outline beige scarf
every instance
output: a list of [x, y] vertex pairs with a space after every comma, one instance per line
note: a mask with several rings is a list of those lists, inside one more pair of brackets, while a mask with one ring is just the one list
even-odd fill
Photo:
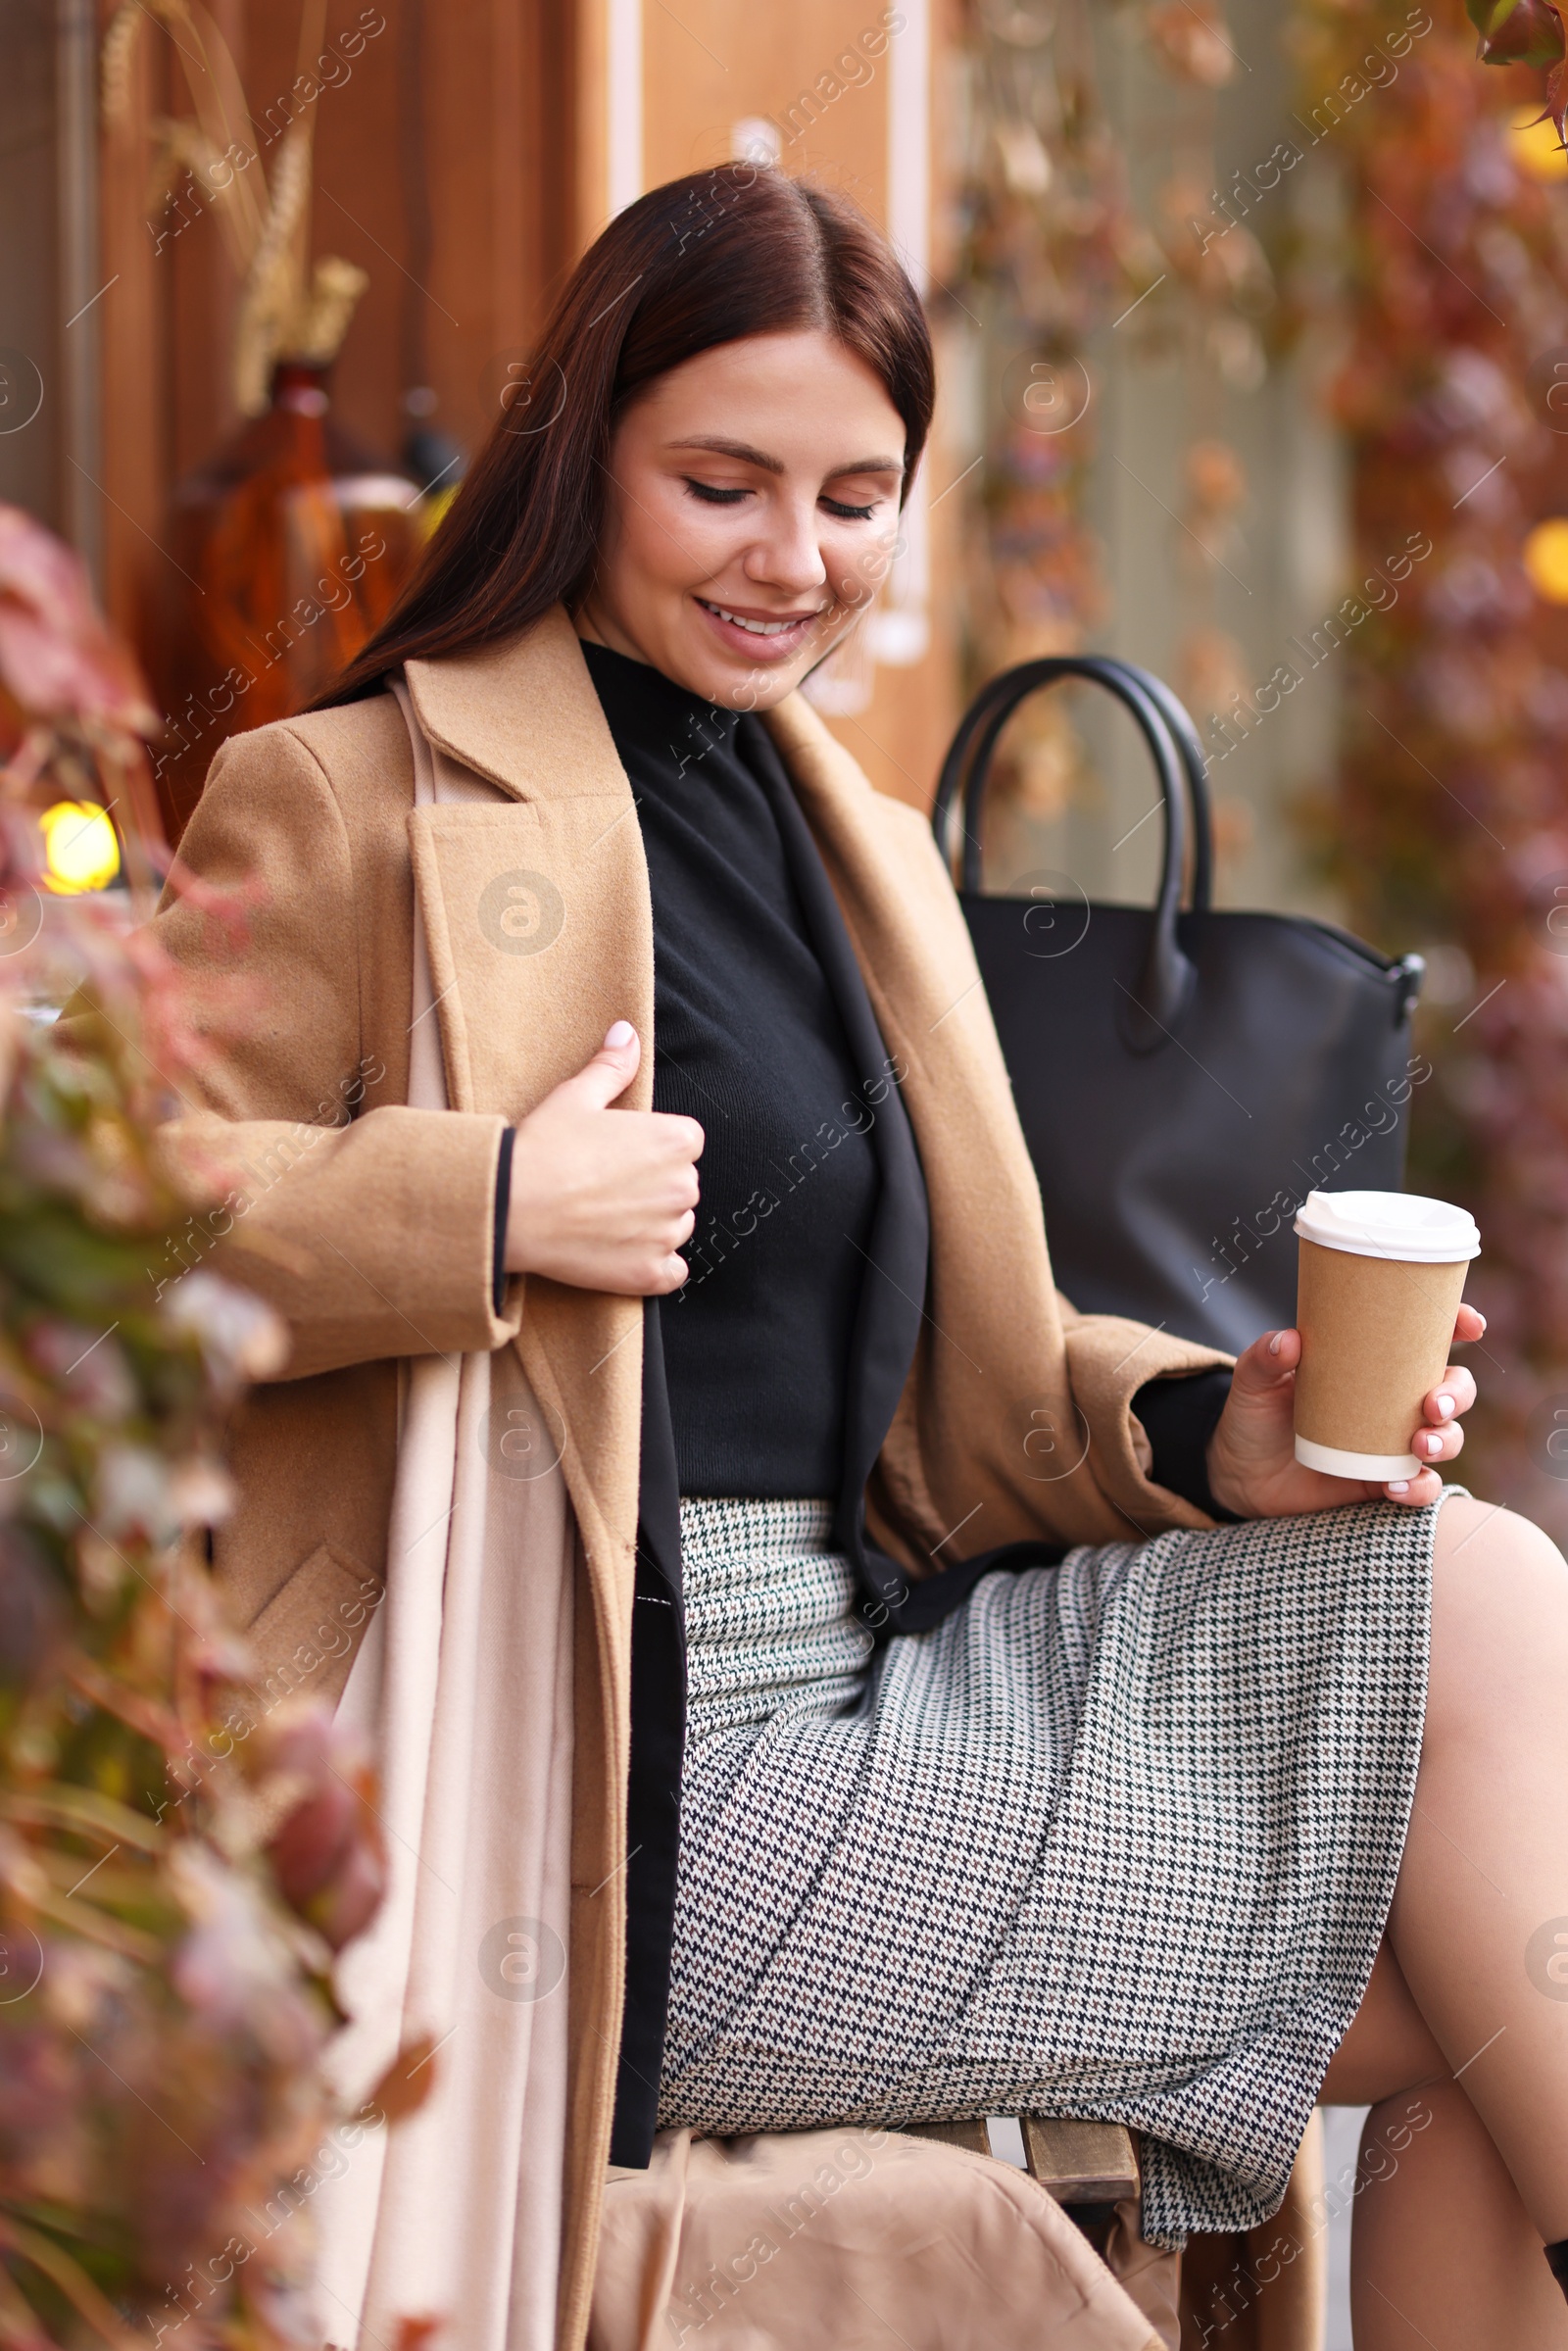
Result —
[[[398, 1467], [389, 1537], [386, 1598], [357, 1658], [338, 1712], [369, 1741], [378, 1762], [390, 1874], [389, 1893], [369, 1932], [341, 1955], [337, 1985], [350, 2021], [333, 2047], [333, 2081], [352, 2109], [363, 2101], [400, 2049], [423, 2037], [435, 2044], [424, 2104], [410, 2120], [367, 2133], [318, 2190], [318, 2319], [328, 2345], [393, 2347], [404, 2319], [439, 2319], [442, 2339], [468, 2351], [550, 2351], [555, 2341], [566, 2098], [566, 1976], [569, 1894], [573, 1521], [551, 1429], [510, 1346], [493, 1354], [415, 1357], [402, 1366]], [[449, 1107], [422, 924], [416, 917], [409, 1099], [412, 1107]], [[430, 747], [401, 684], [393, 686], [414, 745], [416, 806], [495, 799], [494, 789]]]

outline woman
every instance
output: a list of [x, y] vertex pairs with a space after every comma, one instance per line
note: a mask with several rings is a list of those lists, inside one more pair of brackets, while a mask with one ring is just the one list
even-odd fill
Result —
[[[480, 1417], [492, 1480], [560, 1476], [577, 1547], [571, 1917], [495, 1922], [524, 1954], [520, 1980], [486, 1938], [476, 1972], [548, 1992], [571, 1945], [564, 2271], [567, 2338], [580, 2323], [603, 2163], [645, 2164], [656, 2124], [736, 2131], [1036, 2109], [1122, 2118], [1147, 2133], [1146, 2231], [1159, 2240], [1258, 2219], [1276, 2205], [1314, 2098], [1373, 2104], [1372, 2135], [1397, 2115], [1409, 2146], [1357, 2213], [1357, 2343], [1561, 2347], [1568, 2317], [1540, 2248], [1568, 2238], [1568, 2017], [1526, 1948], [1568, 1905], [1561, 1820], [1568, 1586], [1553, 1546], [1524, 1522], [1440, 1489], [1475, 1386], [1458, 1368], [1426, 1402], [1416, 1479], [1378, 1491], [1306, 1472], [1292, 1457], [1293, 1331], [1262, 1335], [1228, 1374], [1209, 1349], [1073, 1309], [1053, 1291], [1034, 1183], [956, 905], [919, 815], [875, 794], [794, 691], [863, 608], [884, 570], [932, 411], [931, 353], [915, 296], [887, 248], [845, 201], [738, 165], [644, 197], [605, 231], [560, 301], [523, 405], [502, 418], [400, 609], [318, 713], [238, 738], [220, 755], [181, 854], [207, 882], [260, 869], [248, 1034], [218, 1046], [184, 1147], [246, 1161], [227, 1254], [294, 1327], [289, 1378], [258, 1394], [234, 1445], [241, 1500], [217, 1554], [269, 1667], [309, 1652], [320, 1689], [342, 1683], [304, 1636], [353, 1592], [399, 1606], [401, 1540], [387, 1533], [413, 1445], [398, 1388], [460, 1353], [532, 1392]], [[202, 916], [176, 898], [160, 918], [172, 952], [198, 970], [211, 958]], [[546, 1567], [492, 1551], [489, 1580], [533, 1589]]]

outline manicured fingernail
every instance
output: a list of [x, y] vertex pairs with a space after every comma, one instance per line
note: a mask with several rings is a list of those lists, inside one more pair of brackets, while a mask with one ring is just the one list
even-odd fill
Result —
[[636, 1032], [630, 1023], [622, 1019], [613, 1023], [607, 1033], [605, 1041], [606, 1048], [615, 1050], [622, 1048], [632, 1042]]
[[1268, 1350], [1271, 1355], [1277, 1355], [1280, 1351], [1283, 1333], [1277, 1331], [1269, 1338]]
[[1446, 1419], [1455, 1412], [1455, 1399], [1446, 1393], [1439, 1393], [1434, 1399], [1440, 1415]]
[[1430, 1432], [1426, 1437], [1426, 1448], [1430, 1456], [1435, 1458], [1441, 1454], [1443, 1447], [1443, 1440], [1437, 1432]]
[[1408, 1490], [1408, 1481], [1400, 1480], [1391, 1482], [1387, 1485], [1386, 1492], [1392, 1496], [1404, 1494]]
[[1481, 1334], [1484, 1335], [1488, 1327], [1488, 1321], [1484, 1314], [1480, 1314], [1476, 1309], [1481, 1328]]

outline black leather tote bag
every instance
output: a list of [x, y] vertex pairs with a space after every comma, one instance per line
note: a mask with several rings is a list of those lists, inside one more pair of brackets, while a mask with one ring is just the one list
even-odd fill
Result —
[[[1400, 1189], [1411, 1093], [1426, 1065], [1411, 1054], [1410, 1016], [1425, 968], [1419, 955], [1393, 962], [1350, 935], [1311, 919], [1211, 908], [1212, 841], [1203, 754], [1192, 721], [1172, 691], [1147, 670], [1088, 655], [1033, 661], [991, 680], [961, 721], [942, 770], [932, 823], [945, 856], [960, 826], [959, 891], [1042, 1192], [1056, 1282], [1080, 1309], [1120, 1313], [1232, 1350], [1296, 1316], [1295, 1210], [1311, 1189]], [[987, 773], [1003, 726], [1025, 696], [1065, 677], [1098, 682], [1131, 710], [1152, 757], [1163, 803], [1163, 859], [1154, 908], [1090, 904], [1065, 875], [1050, 876], [1025, 898], [981, 894], [980, 824]]]

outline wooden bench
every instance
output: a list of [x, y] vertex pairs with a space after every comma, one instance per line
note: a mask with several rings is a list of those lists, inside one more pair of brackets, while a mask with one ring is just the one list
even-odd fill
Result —
[[[1106, 2122], [1019, 2116], [1027, 2172], [1063, 2206], [1113, 2204], [1140, 2195], [1141, 2178], [1136, 2145], [1129, 2130]], [[905, 2134], [956, 2145], [983, 2154], [992, 2152], [986, 2119], [904, 2126]]]

